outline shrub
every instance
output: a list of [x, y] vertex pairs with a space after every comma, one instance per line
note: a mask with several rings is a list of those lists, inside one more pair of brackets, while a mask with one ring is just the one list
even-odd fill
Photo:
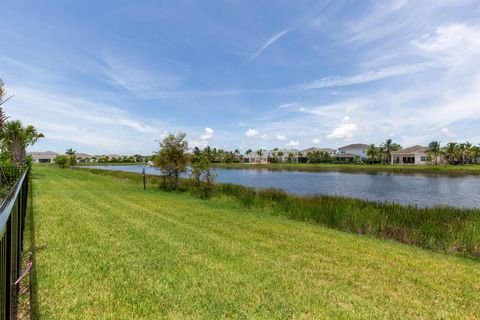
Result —
[[70, 163], [69, 159], [70, 158], [65, 155], [57, 155], [54, 159], [54, 161], [59, 167], [64, 168]]

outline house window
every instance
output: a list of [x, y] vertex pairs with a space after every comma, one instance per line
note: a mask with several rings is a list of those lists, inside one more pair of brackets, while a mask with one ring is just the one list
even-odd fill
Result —
[[427, 156], [421, 156], [421, 160], [422, 162], [426, 162], [427, 160]]
[[403, 157], [403, 163], [407, 164], [411, 164], [415, 163], [415, 157]]

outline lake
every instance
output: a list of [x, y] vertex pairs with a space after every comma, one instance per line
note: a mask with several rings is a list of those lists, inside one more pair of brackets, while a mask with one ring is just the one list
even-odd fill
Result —
[[[421, 207], [430, 207], [442, 205], [463, 208], [480, 208], [480, 176], [413, 173], [412, 174], [383, 172], [368, 173], [362, 172], [355, 173], [349, 172], [310, 172], [288, 171], [277, 171], [265, 169], [231, 169], [215, 168], [216, 181], [220, 183], [231, 183], [260, 188], [278, 188], [293, 194], [301, 195], [318, 194], [349, 197], [386, 202], [415, 205]], [[146, 167], [139, 165], [118, 165], [113, 166], [88, 166], [88, 168], [134, 172], [141, 173], [144, 167], [148, 175], [161, 175], [159, 169], [151, 167]]]

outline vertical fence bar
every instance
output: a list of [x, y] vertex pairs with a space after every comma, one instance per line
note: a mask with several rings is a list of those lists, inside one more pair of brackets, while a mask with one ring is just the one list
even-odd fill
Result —
[[28, 199], [29, 168], [26, 168], [23, 172], [17, 168], [9, 168], [3, 167], [1, 171], [3, 172], [2, 179], [6, 180], [5, 184], [11, 187], [8, 193], [0, 204], [0, 320], [16, 319], [18, 306], [19, 285], [15, 283], [21, 272], [23, 244], [23, 234], [25, 227], [26, 208]]

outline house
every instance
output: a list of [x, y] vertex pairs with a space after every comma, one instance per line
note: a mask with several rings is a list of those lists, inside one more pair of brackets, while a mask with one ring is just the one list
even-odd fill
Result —
[[76, 153], [76, 155], [77, 161], [82, 163], [89, 162], [93, 162], [95, 157], [91, 155], [84, 153]]
[[27, 155], [31, 156], [34, 163], [53, 163], [55, 158], [58, 154], [58, 153], [51, 151], [47, 151], [43, 152], [29, 152]]
[[358, 143], [356, 144], [352, 144], [338, 148], [338, 152], [336, 156], [338, 161], [351, 162], [357, 159], [364, 161], [367, 157], [366, 153], [368, 146], [367, 144], [362, 144]]
[[122, 159], [122, 156], [117, 154], [111, 154], [107, 155], [107, 156], [110, 162], [111, 161], [118, 161]]
[[261, 156], [256, 153], [258, 152], [252, 152], [247, 155], [244, 156], [244, 162], [249, 163], [258, 163], [256, 164], [263, 163], [268, 163], [268, 152], [264, 151], [262, 155]]
[[[420, 145], [416, 145], [414, 146], [391, 152], [391, 164], [427, 164], [431, 161], [431, 157], [428, 153], [428, 148]], [[443, 162], [442, 156], [438, 156], [437, 163]]]
[[298, 162], [303, 163], [307, 163], [308, 161], [308, 154], [314, 152], [325, 153], [329, 154], [329, 156], [333, 157], [337, 154], [337, 150], [329, 148], [324, 148], [310, 147], [312, 148], [308, 148], [301, 151], [299, 156], [298, 158]]
[[273, 150], [268, 152], [269, 163], [275, 161], [272, 159], [276, 159], [279, 162], [298, 162], [299, 157], [303, 154], [298, 150], [296, 149], [281, 149], [277, 150]]

